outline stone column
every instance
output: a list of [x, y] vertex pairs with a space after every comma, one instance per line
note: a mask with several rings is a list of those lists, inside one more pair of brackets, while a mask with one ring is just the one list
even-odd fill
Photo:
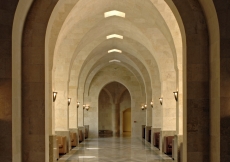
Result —
[[77, 106], [76, 93], [76, 89], [70, 89], [69, 92], [69, 97], [71, 97], [71, 103], [69, 107], [69, 128], [77, 128], [78, 121], [77, 114]]
[[165, 136], [174, 136], [176, 133], [176, 102], [174, 98], [173, 93], [176, 89], [176, 86], [174, 81], [170, 81], [168, 80], [162, 82], [162, 92], [163, 102], [161, 106], [162, 108], [162, 124], [160, 136], [160, 150], [163, 151], [164, 139]]
[[183, 135], [183, 99], [184, 101], [183, 94], [183, 86], [182, 82], [183, 78], [182, 78], [183, 76], [182, 75], [183, 71], [182, 70], [178, 70], [178, 73], [177, 86], [176, 90], [178, 90], [178, 101], [176, 103], [176, 131], [178, 135]]
[[173, 93], [175, 90], [176, 89], [175, 82], [168, 81], [164, 81], [163, 83], [162, 81], [162, 90], [163, 104], [161, 105], [162, 111], [162, 130], [176, 130], [176, 102], [174, 98]]
[[116, 135], [119, 135], [120, 133], [120, 103], [118, 103], [115, 105], [116, 109], [115, 108], [116, 115]]
[[68, 130], [69, 128], [69, 118], [68, 120], [69, 116], [68, 113], [69, 109], [68, 104], [68, 96], [66, 95], [66, 91], [58, 91], [58, 95], [56, 100], [54, 104], [55, 104], [55, 131], [60, 130]]
[[113, 135], [119, 135], [120, 133], [120, 104], [116, 103], [112, 105], [112, 127]]
[[112, 104], [112, 127], [113, 135], [117, 134], [116, 133], [116, 108], [115, 104]]
[[152, 126], [152, 107], [150, 106], [150, 102], [152, 101], [149, 101], [147, 105], [146, 114], [146, 126]]

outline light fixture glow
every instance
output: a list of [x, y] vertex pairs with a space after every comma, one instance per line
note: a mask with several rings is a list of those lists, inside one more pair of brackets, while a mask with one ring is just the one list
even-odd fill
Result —
[[114, 59], [112, 60], [110, 60], [109, 63], [116, 62], [120, 63], [122, 61]]
[[163, 103], [163, 98], [162, 97], [160, 98], [159, 99], [161, 106]]
[[108, 53], [116, 52], [121, 53], [122, 53], [122, 51], [117, 49], [111, 49], [113, 50], [109, 50]]
[[79, 156], [79, 158], [97, 158], [94, 156]]
[[101, 148], [99, 148], [85, 148], [91, 150], [97, 150]]
[[178, 101], [178, 91], [172, 93], [174, 93], [175, 100]]
[[86, 105], [85, 108], [87, 111], [91, 108], [90, 107], [89, 105]]
[[77, 102], [77, 108], [79, 108], [80, 102]]
[[125, 18], [125, 13], [120, 11], [114, 10], [106, 12], [105, 11], [104, 16], [105, 18], [113, 16], [118, 16], [124, 18]]
[[68, 98], [68, 106], [69, 106], [71, 102], [71, 98]]
[[142, 111], [143, 110], [147, 109], [147, 104], [143, 105], [141, 107]]
[[145, 107], [143, 106], [140, 107], [142, 108], [140, 109], [145, 110]]
[[153, 102], [152, 100], [150, 104], [151, 106], [153, 109]]
[[55, 102], [57, 96], [57, 92], [53, 92], [53, 102]]
[[112, 34], [110, 36], [109, 34], [106, 38], [108, 39], [117, 38], [119, 39], [123, 39], [123, 36], [116, 34]]

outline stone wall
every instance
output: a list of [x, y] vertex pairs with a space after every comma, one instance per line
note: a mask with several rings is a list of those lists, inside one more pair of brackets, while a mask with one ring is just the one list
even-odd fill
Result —
[[[220, 148], [220, 160], [221, 162], [225, 162], [230, 161], [230, 155], [229, 151], [230, 147], [229, 142], [230, 144], [230, 126], [229, 128], [230, 119], [230, 68], [229, 64], [230, 60], [230, 34], [229, 30], [230, 22], [230, 11], [229, 9], [230, 5], [230, 1], [223, 1], [213, 0], [216, 10], [219, 23], [220, 33], [220, 70], [218, 67], [215, 72], [220, 74], [220, 97], [220, 110], [220, 131], [216, 125], [214, 129], [215, 130], [220, 132], [220, 139], [213, 130], [213, 132], [212, 136], [214, 136], [216, 141], [220, 140], [220, 146], [216, 143], [213, 144], [212, 147], [215, 148], [214, 151], [219, 149]], [[215, 107], [216, 111], [218, 112], [218, 107]]]
[[100, 93], [99, 98], [99, 104], [98, 102], [99, 106], [99, 130], [112, 130], [112, 104], [114, 103], [111, 103], [112, 99], [111, 100], [109, 96], [103, 89]]
[[45, 59], [45, 38], [46, 30], [49, 19], [57, 0], [37, 0], [33, 2], [33, 3], [27, 16], [25, 24], [23, 33], [22, 48], [22, 77], [21, 75], [22, 81], [22, 161], [25, 162], [31, 162], [29, 161], [38, 162], [45, 161], [49, 151], [44, 148], [49, 148], [49, 133], [44, 129], [46, 128], [45, 123], [46, 112], [45, 105]]
[[0, 159], [1, 159], [6, 162], [11, 162], [12, 160], [12, 47], [12, 29], [14, 17], [14, 15], [18, 2], [18, 0], [11, 0], [7, 1], [0, 1], [0, 131], [1, 129], [0, 138]]

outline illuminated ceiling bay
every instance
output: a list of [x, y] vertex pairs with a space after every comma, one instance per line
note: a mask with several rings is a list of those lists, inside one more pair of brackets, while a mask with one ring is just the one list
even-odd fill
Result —
[[[70, 127], [87, 124], [92, 126], [92, 136], [97, 136], [98, 123], [91, 118], [97, 114], [98, 97], [101, 90], [106, 84], [114, 81], [121, 82], [129, 91], [132, 99], [131, 106], [137, 112], [131, 116], [138, 120], [139, 111], [141, 105], [150, 103], [152, 100], [154, 104], [154, 109], [148, 109], [147, 114], [141, 122], [137, 123], [133, 131], [132, 136], [139, 136], [139, 127], [144, 122], [155, 127], [160, 127], [165, 130], [180, 129], [176, 127], [176, 104], [170, 104], [173, 100], [172, 92], [178, 90], [182, 93], [182, 52], [182, 44], [180, 32], [175, 18], [171, 11], [165, 2], [155, 0], [147, 1], [140, 1], [126, 0], [125, 2], [120, 0], [82, 0], [76, 1], [72, 0], [65, 3], [60, 1], [52, 15], [47, 33], [47, 53], [50, 57], [50, 65], [52, 80], [52, 89], [58, 92], [59, 100], [54, 104], [58, 111], [55, 111], [55, 127], [63, 129], [59, 119], [61, 112], [65, 110], [64, 100], [68, 97], [72, 98], [72, 103], [81, 103], [90, 105], [91, 109], [84, 115], [81, 108], [76, 113], [75, 104], [69, 105], [69, 111], [71, 115], [69, 122]], [[164, 98], [163, 110], [158, 101], [159, 96]], [[64, 7], [65, 14], [62, 17], [59, 10]], [[72, 3], [72, 7], [65, 8], [68, 3]], [[152, 116], [157, 116], [153, 119], [152, 120]]]

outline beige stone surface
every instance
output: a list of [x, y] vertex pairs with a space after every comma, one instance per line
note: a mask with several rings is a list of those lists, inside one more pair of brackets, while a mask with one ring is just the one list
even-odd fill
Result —
[[[23, 34], [23, 48], [13, 49], [20, 56], [14, 57], [13, 85], [16, 89], [14, 94], [19, 97], [13, 97], [13, 114], [19, 123], [14, 123], [13, 131], [17, 140], [13, 140], [13, 153], [14, 159], [20, 159], [20, 136], [20, 121], [23, 120], [23, 139], [30, 139], [23, 149], [24, 155], [23, 159], [34, 157], [39, 157], [41, 161], [47, 160], [49, 136], [56, 130], [67, 130], [71, 127], [76, 128], [88, 123], [92, 129], [92, 136], [96, 136], [98, 128], [98, 101], [99, 93], [106, 84], [115, 81], [119, 82], [127, 88], [131, 96], [132, 119], [138, 122], [133, 125], [132, 135], [139, 137], [139, 129], [143, 124], [168, 130], [172, 129], [177, 131], [177, 135], [185, 133], [185, 137], [194, 135], [198, 138], [188, 138], [189, 147], [194, 141], [206, 144], [208, 140], [201, 141], [208, 129], [205, 123], [209, 121], [209, 105], [211, 105], [210, 113], [211, 117], [210, 127], [213, 151], [221, 150], [219, 144], [220, 139], [219, 118], [215, 114], [224, 118], [228, 111], [228, 104], [224, 97], [229, 97], [228, 92], [220, 91], [218, 86], [227, 87], [229, 81], [224, 81], [228, 75], [226, 68], [229, 60], [222, 58], [222, 79], [220, 83], [219, 38], [219, 31], [216, 27], [217, 21], [213, 4], [209, 1], [199, 0], [200, 4], [195, 1], [173, 1], [169, 2], [160, 0], [142, 1], [127, 0], [125, 4], [121, 1], [93, 0], [70, 0], [54, 2], [39, 0], [34, 2], [25, 24], [21, 21], [19, 35], [23, 31], [21, 27], [25, 26]], [[190, 157], [196, 156], [196, 161], [208, 159], [207, 152], [199, 147], [188, 150]], [[126, 19], [116, 17], [104, 18], [103, 13], [114, 8], [126, 12]], [[45, 147], [38, 145], [39, 152], [35, 154], [28, 143], [37, 140], [45, 142]], [[124, 35], [124, 40], [105, 40], [106, 35], [114, 33]], [[155, 106], [145, 111], [140, 111], [140, 105], [149, 104], [151, 100]], [[112, 48], [118, 48], [122, 50], [122, 54], [114, 53], [110, 55], [106, 51]], [[58, 100], [52, 104], [52, 91], [58, 91]], [[179, 101], [175, 102], [172, 91], [179, 90]], [[84, 112], [82, 108], [82, 103], [91, 105], [90, 111]], [[120, 59], [122, 63], [107, 63], [112, 59]], [[158, 97], [164, 97], [163, 106], [159, 105]], [[71, 106], [67, 106], [67, 97], [72, 97]], [[201, 121], [195, 118], [197, 114], [205, 116]], [[81, 106], [76, 110], [76, 101], [81, 101]], [[208, 69], [209, 62], [210, 66], [211, 79], [209, 82]], [[219, 156], [219, 152], [211, 156], [216, 160]], [[4, 66], [6, 71], [11, 71], [10, 66]], [[178, 20], [181, 15], [183, 19], [184, 25]], [[177, 8], [173, 9], [170, 3], [175, 3]], [[206, 46], [210, 36], [210, 49]], [[114, 72], [114, 67], [120, 69], [119, 73]], [[22, 67], [20, 62], [15, 61], [15, 57], [23, 62]], [[187, 153], [187, 143], [184, 143], [185, 153]], [[10, 74], [1, 71], [6, 78]], [[206, 21], [208, 25], [209, 34], [207, 34]], [[186, 27], [186, 37], [184, 32], [182, 27]], [[23, 51], [22, 59], [18, 51]], [[24, 86], [20, 86], [20, 77]], [[223, 109], [219, 112], [220, 103]], [[11, 50], [3, 48], [3, 52]], [[3, 39], [7, 33], [3, 32]], [[6, 113], [10, 109], [8, 104]], [[16, 43], [21, 47], [20, 41]], [[198, 131], [197, 135], [192, 131]], [[195, 160], [189, 157], [189, 161]], [[10, 60], [5, 59], [4, 63]], [[185, 77], [188, 76], [188, 83]], [[220, 102], [220, 95], [223, 97]], [[210, 98], [210, 103], [206, 102]], [[21, 113], [23, 118], [19, 117]], [[202, 113], [201, 108], [204, 108]]]

